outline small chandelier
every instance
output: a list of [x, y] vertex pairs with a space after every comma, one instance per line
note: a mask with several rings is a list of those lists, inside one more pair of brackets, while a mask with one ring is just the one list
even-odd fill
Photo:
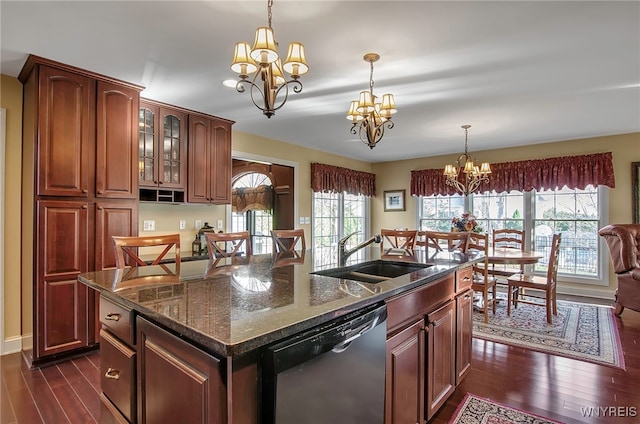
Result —
[[[446, 184], [452, 186], [458, 191], [466, 196], [472, 193], [479, 188], [480, 184], [489, 182], [488, 174], [492, 173], [488, 162], [483, 162], [479, 168], [476, 164], [475, 158], [468, 153], [468, 130], [472, 125], [463, 125], [462, 127], [465, 131], [465, 144], [464, 153], [460, 155], [456, 161], [456, 165], [446, 165], [444, 169], [444, 174], [446, 177]], [[460, 172], [465, 176], [459, 176]], [[460, 180], [464, 181], [462, 184]]]
[[380, 56], [375, 53], [366, 53], [363, 58], [365, 61], [370, 63], [370, 73], [369, 90], [360, 92], [359, 100], [355, 100], [351, 102], [347, 116], [347, 119], [353, 122], [350, 132], [355, 135], [358, 134], [361, 141], [373, 149], [382, 138], [384, 134], [385, 126], [389, 129], [393, 128], [394, 124], [391, 119], [391, 115], [397, 112], [393, 94], [383, 94], [381, 103], [376, 103], [376, 97], [373, 93], [373, 63], [379, 60]]
[[[245, 91], [245, 85], [249, 86], [251, 98], [255, 106], [259, 109], [269, 118], [287, 102], [290, 84], [294, 93], [302, 92], [302, 83], [298, 80], [300, 76], [308, 72], [309, 68], [306, 62], [303, 45], [298, 42], [292, 42], [289, 46], [287, 57], [283, 65], [277, 50], [278, 44], [275, 39], [271, 23], [272, 17], [271, 9], [273, 4], [273, 0], [268, 0], [268, 27], [259, 27], [256, 31], [254, 44], [252, 49], [245, 41], [236, 43], [233, 61], [230, 68], [239, 74], [240, 79], [236, 84], [237, 91], [241, 93]], [[286, 81], [283, 71], [291, 75], [291, 80]], [[278, 104], [278, 96], [283, 93]], [[249, 77], [253, 74], [253, 79]]]

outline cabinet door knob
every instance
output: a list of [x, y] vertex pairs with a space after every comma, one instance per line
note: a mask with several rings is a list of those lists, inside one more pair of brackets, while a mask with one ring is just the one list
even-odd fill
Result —
[[464, 276], [463, 279], [463, 281], [468, 281], [472, 279], [468, 276]]
[[109, 367], [105, 373], [104, 376], [109, 379], [111, 379], [118, 380], [119, 378], [120, 371]]
[[106, 320], [117, 321], [120, 319], [121, 315], [117, 313], [108, 313], [105, 317]]
[[87, 194], [88, 192], [88, 190], [87, 189], [83, 189], [82, 192], [83, 194]]
[[104, 190], [98, 190], [97, 193], [100, 194], [104, 194]]

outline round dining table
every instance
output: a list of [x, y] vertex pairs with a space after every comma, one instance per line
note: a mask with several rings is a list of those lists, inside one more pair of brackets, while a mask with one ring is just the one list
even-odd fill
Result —
[[504, 248], [506, 247], [494, 248], [488, 248], [488, 262], [491, 264], [511, 264], [524, 265], [537, 263], [544, 256], [543, 252], [522, 250], [514, 248]]

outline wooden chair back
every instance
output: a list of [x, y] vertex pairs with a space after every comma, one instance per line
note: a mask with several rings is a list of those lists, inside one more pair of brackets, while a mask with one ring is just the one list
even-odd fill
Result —
[[380, 252], [382, 256], [391, 255], [414, 255], [415, 251], [415, 246], [418, 230], [403, 230], [381, 229], [380, 234], [381, 238], [380, 247]]
[[150, 265], [158, 265], [168, 252], [173, 248], [175, 249], [175, 256], [176, 270], [179, 270], [180, 258], [180, 238], [179, 234], [169, 234], [171, 235], [148, 236], [112, 236], [115, 249], [116, 261], [116, 268], [121, 269], [127, 267], [127, 256], [132, 263], [132, 266], [144, 266], [149, 265], [138, 255], [138, 248], [143, 247], [165, 246], [164, 250], [154, 259]]
[[274, 247], [274, 253], [287, 251], [292, 252], [296, 251], [296, 247], [300, 242], [300, 250], [305, 251], [306, 247], [305, 237], [303, 229], [289, 229], [287, 230], [271, 230], [271, 234]]
[[511, 229], [494, 229], [492, 232], [492, 245], [494, 248], [499, 247], [506, 247], [519, 249], [524, 251], [525, 239], [525, 231], [521, 230]]
[[[209, 258], [214, 259], [217, 257], [232, 257], [244, 253], [246, 257], [252, 255], [251, 237], [248, 231], [244, 231], [242, 232], [220, 233], [208, 232], [204, 234], [208, 249]], [[240, 249], [244, 246], [244, 252]], [[221, 247], [218, 243], [224, 244]], [[232, 248], [229, 250], [228, 245]]]
[[426, 248], [428, 254], [433, 254], [447, 250], [450, 251], [460, 250], [464, 252], [467, 248], [469, 237], [469, 232], [444, 232], [427, 230], [418, 232], [418, 240], [416, 244], [417, 246]]
[[[518, 249], [524, 252], [525, 246], [525, 231], [513, 229], [494, 229], [492, 232], [492, 248], [507, 248]], [[524, 265], [498, 265], [492, 264], [490, 271], [491, 274], [498, 276], [507, 277], [515, 273], [524, 273]]]

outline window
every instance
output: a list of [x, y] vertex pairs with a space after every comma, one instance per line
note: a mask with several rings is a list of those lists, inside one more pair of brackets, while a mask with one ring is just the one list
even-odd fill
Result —
[[[338, 253], [337, 246], [340, 239], [355, 232], [359, 232], [348, 239], [347, 248], [355, 246], [366, 239], [367, 235], [369, 208], [369, 200], [366, 196], [320, 192], [314, 192], [313, 213], [313, 239], [314, 269], [324, 269], [338, 266]], [[365, 249], [358, 251], [348, 258], [347, 264], [364, 258]]]
[[[469, 210], [475, 215], [485, 231], [491, 234], [493, 229], [504, 228], [524, 229], [527, 233], [526, 248], [543, 252], [548, 256], [552, 233], [557, 232], [562, 234], [559, 271], [560, 278], [564, 281], [606, 285], [606, 262], [599, 259], [606, 250], [596, 231], [606, 223], [607, 189], [589, 186], [583, 190], [566, 188], [555, 190], [501, 193], [489, 192], [470, 195], [465, 205], [464, 198], [460, 195], [422, 197], [418, 203], [419, 228], [449, 231], [451, 218]], [[546, 273], [546, 260], [542, 260], [534, 266], [534, 273]]]
[[[249, 231], [251, 235], [253, 254], [272, 253], [272, 244], [270, 231], [273, 227], [273, 217], [271, 211], [256, 208], [252, 208], [242, 212], [233, 211], [231, 217], [231, 232]], [[248, 173], [237, 179], [233, 184], [233, 189], [244, 188], [254, 188], [267, 186], [269, 187], [273, 184], [267, 175], [259, 173]]]

